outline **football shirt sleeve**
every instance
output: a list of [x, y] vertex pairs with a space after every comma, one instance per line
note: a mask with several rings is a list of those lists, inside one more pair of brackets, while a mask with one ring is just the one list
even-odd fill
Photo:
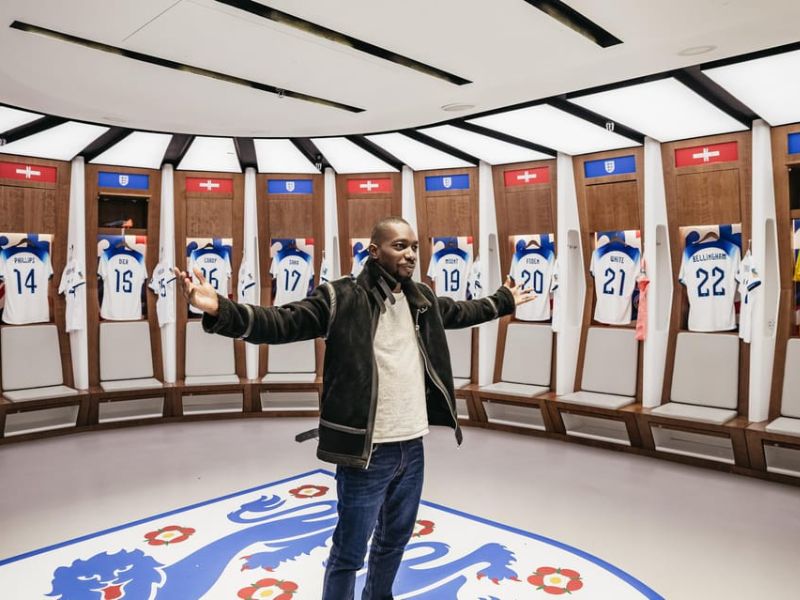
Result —
[[435, 280], [436, 278], [436, 264], [437, 262], [435, 254], [432, 254], [427, 273], [427, 275], [430, 279]]

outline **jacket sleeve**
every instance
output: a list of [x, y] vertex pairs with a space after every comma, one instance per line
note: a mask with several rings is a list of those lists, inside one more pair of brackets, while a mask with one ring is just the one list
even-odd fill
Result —
[[329, 292], [326, 285], [317, 287], [309, 297], [278, 307], [264, 307], [237, 303], [218, 295], [219, 311], [216, 318], [204, 313], [202, 321], [203, 327], [206, 332], [244, 340], [256, 344], [261, 343], [278, 344], [306, 340], [324, 336], [327, 331], [331, 308]]
[[455, 301], [447, 297], [437, 297], [438, 308], [445, 328], [450, 329], [469, 327], [476, 325], [513, 313], [515, 308], [515, 303], [513, 295], [508, 288], [501, 286], [495, 293], [490, 296], [475, 300], [463, 301]]

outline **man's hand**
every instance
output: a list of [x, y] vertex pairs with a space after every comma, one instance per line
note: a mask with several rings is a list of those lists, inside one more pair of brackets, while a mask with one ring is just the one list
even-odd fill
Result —
[[516, 305], [524, 304], [533, 300], [537, 297], [532, 288], [524, 289], [516, 285], [513, 279], [509, 275], [504, 282], [504, 286], [510, 290], [514, 298], [515, 304]]
[[219, 308], [217, 294], [216, 290], [206, 279], [199, 268], [194, 268], [194, 275], [199, 283], [195, 285], [186, 272], [183, 272], [176, 268], [173, 269], [180, 292], [192, 306], [214, 317], [218, 315]]

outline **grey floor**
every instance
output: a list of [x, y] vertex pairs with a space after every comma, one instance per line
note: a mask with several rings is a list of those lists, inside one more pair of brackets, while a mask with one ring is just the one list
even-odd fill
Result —
[[[457, 448], [450, 430], [436, 429], [426, 438], [427, 468], [423, 498], [571, 544], [622, 568], [670, 600], [797, 600], [800, 596], [797, 574], [800, 563], [800, 488], [578, 445], [468, 428], [463, 447]], [[314, 457], [314, 442], [295, 444], [293, 435], [314, 425], [311, 419], [248, 420], [162, 425], [91, 433], [0, 447], [0, 559], [168, 510], [329, 465]]]

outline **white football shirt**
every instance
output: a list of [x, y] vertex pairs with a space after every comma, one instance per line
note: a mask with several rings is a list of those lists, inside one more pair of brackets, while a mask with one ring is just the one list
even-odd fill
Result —
[[552, 294], [552, 306], [551, 325], [553, 332], [558, 333], [563, 329], [562, 319], [563, 320], [560, 295], [561, 294], [559, 282], [560, 276], [561, 278], [558, 258], [556, 258], [553, 265], [551, 290]]
[[53, 275], [48, 244], [39, 243], [25, 246], [8, 247], [0, 251], [0, 275], [5, 281], [5, 303], [2, 321], [9, 324], [25, 324], [43, 322], [49, 322], [48, 280]]
[[270, 271], [273, 278], [273, 285], [275, 289], [274, 305], [279, 306], [305, 298], [313, 288], [314, 269], [312, 256], [293, 245], [284, 245], [283, 249], [277, 252], [272, 261]]
[[351, 240], [352, 247], [353, 259], [351, 271], [351, 277], [356, 278], [360, 274], [363, 269], [364, 265], [369, 257], [369, 252], [368, 248], [369, 244], [369, 240]]
[[479, 258], [476, 257], [471, 268], [467, 284], [467, 295], [469, 299], [478, 299], [482, 297], [483, 293], [483, 288], [481, 280], [481, 271]]
[[60, 285], [58, 290], [60, 294], [64, 294], [66, 302], [66, 332], [83, 330], [86, 326], [86, 282], [84, 273], [77, 260], [74, 258], [68, 262], [62, 275]]
[[164, 262], [159, 262], [155, 268], [150, 282], [149, 287], [157, 295], [156, 308], [159, 326], [162, 327], [169, 323], [175, 322], [175, 283], [176, 277], [172, 269], [172, 265]]
[[511, 275], [516, 285], [525, 290], [532, 289], [537, 298], [516, 307], [515, 316], [518, 320], [531, 321], [545, 321], [551, 318], [550, 301], [550, 295], [553, 283], [553, 269], [555, 257], [552, 247], [548, 245], [541, 247], [524, 247], [524, 241], [522, 247], [517, 249], [513, 256], [511, 268]]
[[731, 330], [736, 328], [734, 297], [737, 290], [736, 284], [741, 262], [739, 245], [725, 239], [721, 239], [697, 244], [688, 244], [683, 254], [679, 279], [686, 287], [689, 301], [688, 329], [692, 331], [706, 332]]
[[[232, 273], [229, 248], [225, 246], [215, 245], [214, 246], [195, 249], [190, 253], [187, 267], [194, 283], [199, 283], [193, 273], [195, 268], [199, 268], [204, 277], [214, 288], [217, 293], [227, 299], [228, 295], [229, 279]], [[202, 314], [201, 310], [190, 305], [190, 311], [195, 314]]]
[[741, 298], [739, 321], [739, 337], [746, 343], [751, 343], [752, 333], [753, 304], [756, 291], [762, 283], [753, 263], [749, 249], [741, 260], [738, 278], [739, 284], [738, 290]]
[[444, 247], [433, 254], [428, 270], [427, 276], [434, 281], [437, 294], [457, 301], [466, 300], [467, 288], [467, 280], [472, 268], [472, 259], [471, 254], [458, 246], [456, 237], [450, 238], [434, 238], [434, 248], [439, 241], [445, 243]]
[[256, 281], [252, 261], [246, 256], [244, 256], [238, 273], [237, 296], [238, 303], [245, 303], [254, 304], [256, 297]]
[[147, 273], [143, 254], [124, 245], [106, 249], [102, 254], [99, 261], [98, 274], [104, 281], [103, 298], [100, 314], [101, 318], [108, 320], [137, 320], [142, 318], [142, 306], [141, 301], [142, 287], [147, 278]]
[[640, 271], [641, 253], [639, 249], [619, 241], [612, 241], [595, 249], [592, 255], [590, 270], [595, 280], [596, 304], [595, 308], [594, 319], [601, 323], [616, 325], [625, 325], [631, 323], [632, 305], [632, 297]]

